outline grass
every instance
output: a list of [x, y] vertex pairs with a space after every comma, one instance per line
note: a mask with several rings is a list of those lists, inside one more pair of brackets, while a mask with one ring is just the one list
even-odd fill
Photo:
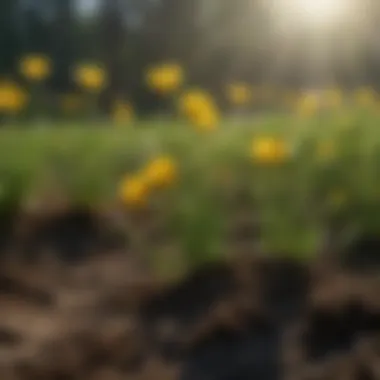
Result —
[[[329, 229], [338, 226], [341, 232], [334, 235], [337, 244], [341, 244], [359, 234], [380, 232], [380, 149], [379, 114], [357, 110], [346, 111], [304, 120], [290, 115], [276, 115], [258, 120], [248, 119], [224, 123], [218, 131], [208, 134], [200, 134], [185, 125], [173, 122], [152, 122], [116, 129], [108, 125], [69, 125], [58, 128], [47, 126], [36, 129], [3, 128], [0, 132], [0, 207], [7, 209], [11, 205], [20, 205], [32, 195], [44, 197], [42, 188], [51, 182], [75, 204], [89, 204], [95, 206], [115, 202], [118, 184], [121, 179], [156, 157], [164, 154], [173, 156], [179, 165], [179, 179], [175, 186], [153, 197], [150, 204], [151, 211], [171, 245], [184, 252], [188, 263], [219, 259], [227, 243], [228, 231], [242, 212], [260, 220], [262, 245], [266, 251], [295, 256], [302, 259], [315, 256]], [[285, 162], [275, 166], [266, 166], [252, 160], [249, 153], [252, 141], [256, 136], [273, 135], [285, 140], [292, 149], [292, 156]], [[318, 154], [319, 147], [327, 144], [331, 148], [323, 154]], [[149, 240], [144, 233], [140, 238], [146, 250]]]

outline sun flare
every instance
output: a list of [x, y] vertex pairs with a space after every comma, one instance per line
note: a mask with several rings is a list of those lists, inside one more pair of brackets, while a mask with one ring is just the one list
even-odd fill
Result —
[[340, 18], [341, 15], [345, 13], [347, 1], [343, 0], [295, 0], [293, 5], [295, 9], [297, 9], [301, 16], [306, 17], [310, 19], [318, 19], [322, 21], [328, 21], [332, 19]]
[[352, 3], [352, 0], [277, 0], [276, 4], [279, 15], [286, 17], [296, 22], [303, 22], [310, 25], [319, 26], [335, 24], [345, 20], [350, 12]]

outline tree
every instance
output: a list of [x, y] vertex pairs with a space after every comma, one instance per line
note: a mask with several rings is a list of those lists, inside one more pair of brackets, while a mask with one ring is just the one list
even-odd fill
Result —
[[109, 74], [109, 94], [122, 92], [124, 87], [126, 84], [124, 72], [128, 68], [123, 65], [123, 58], [124, 44], [129, 42], [128, 41], [129, 34], [124, 22], [123, 14], [120, 0], [103, 0], [100, 14], [101, 14], [99, 33], [100, 33], [99, 39], [101, 44], [100, 49], [101, 47], [102, 60], [105, 62], [107, 70]]
[[0, 59], [0, 74], [9, 74], [13, 72], [20, 52], [21, 44], [19, 32], [20, 22], [18, 10], [19, 10], [19, 4], [18, 0], [2, 0], [0, 3], [0, 50], [1, 54]]
[[77, 53], [76, 49], [80, 49], [83, 47], [76, 45], [73, 33], [75, 30], [74, 24], [73, 5], [72, 0], [55, 0], [55, 7], [54, 22], [51, 26], [51, 32], [54, 37], [54, 42], [50, 48], [55, 67], [54, 84], [57, 89], [61, 91], [67, 90], [70, 86], [70, 68], [76, 59]]

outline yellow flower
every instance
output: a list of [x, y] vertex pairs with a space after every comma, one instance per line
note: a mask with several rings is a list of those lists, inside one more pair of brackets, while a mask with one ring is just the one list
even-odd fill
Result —
[[249, 103], [251, 101], [252, 97], [252, 92], [249, 86], [246, 85], [241, 83], [235, 83], [237, 84], [232, 84], [228, 86], [227, 87], [226, 94], [227, 92], [227, 97], [231, 104], [236, 105], [245, 105]]
[[96, 64], [84, 64], [76, 67], [74, 71], [74, 78], [77, 84], [84, 88], [88, 91], [93, 92], [99, 92], [106, 86], [107, 82], [107, 76], [105, 70], [100, 66]]
[[299, 116], [306, 117], [310, 117], [316, 114], [319, 108], [319, 103], [320, 103], [317, 95], [312, 93], [309, 93], [301, 95], [297, 102], [296, 107], [296, 111]]
[[203, 107], [205, 108], [200, 108], [196, 111], [189, 115], [189, 119], [196, 128], [201, 131], [211, 131], [216, 129], [219, 122], [219, 116], [218, 111], [211, 107]]
[[49, 58], [43, 55], [32, 54], [21, 59], [20, 64], [20, 72], [29, 80], [38, 82], [44, 80], [51, 75], [52, 68], [52, 64]]
[[17, 113], [21, 111], [25, 106], [28, 100], [28, 97], [24, 90], [17, 85], [17, 84], [10, 81], [6, 81], [1, 83], [0, 84], [0, 112], [9, 113]]
[[133, 112], [133, 108], [131, 104], [127, 102], [117, 101], [114, 105], [112, 111], [112, 116], [113, 120], [116, 124], [120, 124], [120, 125], [128, 123], [132, 121], [134, 113]]
[[219, 111], [211, 96], [207, 93], [201, 90], [192, 90], [182, 94], [179, 100], [179, 106], [180, 112], [184, 114], [192, 124], [201, 130], [213, 130], [216, 128], [219, 121]]
[[179, 107], [181, 112], [187, 116], [190, 114], [206, 107], [214, 106], [214, 102], [211, 96], [206, 92], [202, 90], [191, 90], [182, 94], [179, 100]]
[[251, 155], [253, 159], [261, 163], [268, 164], [274, 164], [283, 162], [289, 157], [290, 153], [289, 148], [286, 142], [281, 139], [279, 139], [272, 137], [261, 137], [253, 140], [251, 148]]
[[119, 194], [120, 198], [125, 205], [132, 208], [142, 208], [146, 206], [149, 193], [149, 188], [145, 179], [140, 176], [135, 176], [131, 177], [127, 177], [121, 181], [119, 190]]
[[184, 81], [184, 74], [182, 68], [178, 64], [172, 63], [166, 63], [153, 67], [149, 68], [146, 75], [146, 80], [149, 87], [153, 90], [161, 94], [165, 95], [170, 94], [174, 92], [181, 87]]
[[177, 177], [177, 166], [173, 159], [167, 156], [163, 156], [158, 158], [154, 160], [143, 170], [142, 175], [149, 187], [163, 187], [172, 185], [175, 181]]

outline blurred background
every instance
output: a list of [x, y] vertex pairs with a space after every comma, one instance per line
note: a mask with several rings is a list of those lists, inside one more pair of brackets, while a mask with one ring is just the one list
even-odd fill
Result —
[[380, 49], [377, 37], [380, 3], [369, 0], [337, 0], [312, 2], [305, 0], [179, 0], [2, 0], [0, 4], [0, 77], [20, 82], [20, 60], [31, 54], [43, 55], [51, 60], [51, 76], [46, 73], [45, 84], [50, 98], [66, 96], [63, 108], [75, 108], [75, 100], [66, 98], [79, 91], [70, 68], [79, 62], [94, 62], [103, 66], [108, 78], [100, 97], [101, 112], [108, 112], [115, 99], [122, 97], [130, 100], [139, 114], [147, 115], [165, 107], [167, 100], [148, 90], [144, 76], [147, 67], [158, 62], [175, 60], [186, 72], [188, 85], [198, 86], [212, 91], [213, 95], [222, 102], [223, 86], [228, 82], [237, 81], [255, 85], [271, 85], [286, 87], [309, 87], [333, 85], [343, 89], [367, 85], [377, 87], [380, 82], [378, 67], [380, 56]]

